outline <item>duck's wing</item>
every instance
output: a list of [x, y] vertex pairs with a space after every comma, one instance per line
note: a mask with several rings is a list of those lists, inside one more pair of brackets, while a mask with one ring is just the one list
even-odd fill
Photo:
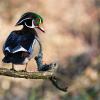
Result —
[[3, 50], [4, 54], [9, 53], [13, 53], [13, 54], [21, 51], [26, 52], [30, 54], [32, 54], [34, 50], [33, 51], [36, 41], [36, 40], [33, 35], [23, 35], [23, 36], [19, 34], [15, 33], [17, 32], [12, 32], [8, 37], [3, 47]]
[[3, 46], [3, 51], [5, 55], [6, 52], [11, 53], [15, 53], [20, 51], [24, 51], [27, 52], [27, 49], [23, 47], [24, 45], [23, 37], [22, 39], [20, 35], [19, 35], [15, 32], [11, 32], [11, 33], [8, 37]]
[[16, 43], [15, 44], [16, 39], [16, 35], [15, 32], [11, 32], [11, 33], [8, 37], [3, 46], [3, 53], [5, 54], [7, 52], [11, 52], [11, 50], [15, 47]]

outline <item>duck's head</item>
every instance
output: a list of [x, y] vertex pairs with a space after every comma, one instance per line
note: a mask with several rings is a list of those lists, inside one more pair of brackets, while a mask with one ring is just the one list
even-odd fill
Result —
[[43, 26], [43, 18], [39, 15], [35, 13], [31, 12], [26, 12], [28, 13], [24, 13], [16, 24], [16, 26], [21, 25], [28, 27], [26, 28], [31, 28], [32, 29], [37, 28], [43, 32], [45, 32], [42, 26]]

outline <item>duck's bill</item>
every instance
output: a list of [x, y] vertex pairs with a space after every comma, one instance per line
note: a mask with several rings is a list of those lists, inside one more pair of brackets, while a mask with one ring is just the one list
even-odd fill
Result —
[[45, 32], [45, 31], [42, 24], [37, 27], [37, 28], [43, 32], [44, 34]]
[[45, 30], [43, 28], [39, 27], [36, 27], [43, 32], [44, 34], [45, 32]]

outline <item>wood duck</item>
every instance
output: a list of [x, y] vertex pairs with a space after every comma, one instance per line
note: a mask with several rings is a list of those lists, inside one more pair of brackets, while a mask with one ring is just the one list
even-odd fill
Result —
[[5, 56], [2, 61], [5, 63], [12, 63], [12, 70], [16, 70], [14, 68], [14, 64], [26, 64], [25, 70], [25, 72], [27, 68], [27, 64], [30, 59], [33, 58], [34, 53], [34, 49], [33, 49], [36, 42], [36, 37], [38, 37], [36, 30], [35, 30], [36, 28], [42, 31], [43, 32], [45, 32], [43, 28], [41, 26], [43, 23], [43, 18], [39, 15], [35, 13], [30, 12], [26, 12], [28, 13], [23, 14], [19, 20], [16, 24], [16, 26], [21, 25], [23, 25], [23, 28], [20, 30], [16, 30], [11, 32], [4, 44], [3, 48], [3, 52]]

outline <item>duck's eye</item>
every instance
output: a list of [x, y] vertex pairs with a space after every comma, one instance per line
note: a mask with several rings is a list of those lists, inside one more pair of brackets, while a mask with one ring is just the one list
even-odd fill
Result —
[[35, 23], [37, 25], [41, 24], [41, 19], [40, 18], [36, 18]]
[[25, 24], [28, 26], [32, 26], [32, 21], [33, 20], [29, 19], [25, 21]]

